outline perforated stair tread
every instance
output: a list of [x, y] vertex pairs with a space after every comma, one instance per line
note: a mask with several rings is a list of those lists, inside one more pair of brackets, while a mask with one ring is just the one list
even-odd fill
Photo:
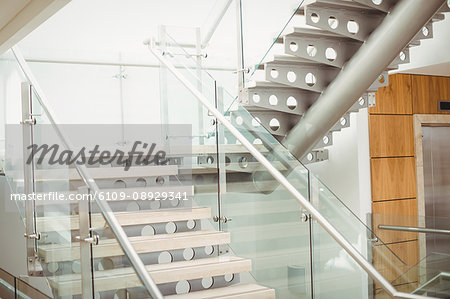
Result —
[[[146, 268], [155, 283], [158, 284], [203, 278], [251, 271], [251, 260], [233, 256], [218, 256], [220, 257], [207, 258], [161, 264], [149, 265]], [[121, 289], [141, 286], [141, 282], [135, 273], [133, 268], [128, 267], [95, 272], [95, 287], [96, 291], [103, 291]], [[49, 283], [53, 288], [57, 290], [59, 296], [73, 295], [81, 293], [81, 274], [65, 274], [67, 275], [56, 276], [48, 278]]]
[[[141, 225], [155, 223], [159, 223], [204, 219], [210, 218], [211, 210], [209, 207], [194, 207], [181, 209], [175, 208], [171, 209], [149, 210], [134, 212], [118, 212], [114, 214], [121, 225], [124, 226]], [[44, 217], [38, 217], [36, 221], [37, 223], [37, 230], [41, 232], [55, 231], [74, 230], [79, 229], [79, 216], [77, 215], [66, 216]], [[92, 227], [95, 228], [105, 227], [106, 223], [101, 213], [91, 214], [91, 219]]]
[[[138, 254], [173, 250], [189, 248], [201, 247], [211, 245], [220, 245], [230, 243], [230, 233], [211, 230], [196, 231], [184, 232], [170, 234], [159, 234], [151, 236], [144, 236], [128, 237], [131, 243]], [[40, 245], [38, 249], [40, 257], [44, 258], [44, 263], [78, 260], [80, 257], [79, 243], [74, 243], [70, 244], [56, 244]], [[115, 239], [100, 240], [99, 245], [93, 246], [93, 254], [94, 258], [104, 257], [119, 256], [123, 255], [123, 251], [118, 243]]]
[[246, 299], [250, 298], [255, 299], [275, 299], [275, 290], [260, 285], [254, 284], [239, 284], [226, 287], [209, 289], [200, 291], [192, 292], [187, 294], [183, 294], [167, 296], [164, 298], [171, 299], [215, 299], [221, 298]]

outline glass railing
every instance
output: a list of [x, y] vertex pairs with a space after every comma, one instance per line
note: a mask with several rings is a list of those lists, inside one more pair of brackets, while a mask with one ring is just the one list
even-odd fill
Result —
[[[245, 147], [237, 140], [235, 135], [220, 124], [209, 134], [216, 136], [219, 145], [217, 157], [211, 157], [211, 162], [216, 163], [219, 159], [220, 186], [219, 213], [222, 223], [219, 228], [231, 233], [230, 251], [237, 255], [251, 258], [253, 265], [251, 279], [275, 289], [281, 298], [285, 296], [309, 298], [314, 294], [324, 298], [336, 296], [340, 298], [363, 298], [371, 296], [381, 289], [381, 286], [373, 282], [366, 273], [348, 254], [308, 213], [304, 213], [298, 201], [278, 183]], [[387, 279], [392, 282], [408, 270], [409, 266], [403, 261], [362, 221], [317, 178], [304, 166], [299, 162], [243, 107], [234, 104], [225, 114], [221, 107], [230, 102], [218, 83], [215, 81], [202, 90], [215, 90], [214, 96], [202, 93], [209, 102], [214, 104], [249, 142], [253, 144], [288, 180], [343, 236], [368, 261]], [[176, 66], [176, 71], [194, 86], [206, 84], [190, 74], [189, 70], [184, 70], [177, 56], [163, 55], [168, 62]], [[330, 283], [340, 286], [338, 295], [329, 287]], [[186, 93], [191, 94], [187, 88]]]
[[[160, 291], [156, 288], [149, 287], [151, 281], [146, 270], [142, 275], [141, 259], [137, 255], [133, 256], [134, 249], [130, 245], [131, 238], [124, 233], [121, 224], [134, 218], [125, 212], [135, 209], [124, 204], [114, 207], [114, 216], [107, 212], [112, 208], [105, 201], [103, 193], [99, 194], [99, 186], [110, 188], [121, 185], [125, 170], [122, 164], [111, 165], [107, 168], [95, 163], [86, 168], [90, 156], [73, 156], [84, 146], [95, 144], [105, 145], [105, 140], [117, 148], [123, 138], [123, 125], [118, 125], [114, 128], [103, 125], [65, 125], [55, 124], [54, 117], [43, 104], [42, 91], [30, 84], [37, 84], [28, 66], [16, 48], [17, 62], [9, 51], [0, 62], [9, 66], [8, 77], [1, 83], [7, 83], [7, 92], [4, 103], [11, 113], [5, 128], [5, 174], [26, 227], [28, 272], [30, 276], [45, 276], [55, 298], [70, 296], [96, 297], [105, 295], [120, 296], [129, 292], [149, 297], [147, 290]], [[142, 184], [141, 174], [137, 178], [127, 175], [134, 180], [136, 185]], [[139, 276], [134, 270], [141, 267]], [[155, 184], [159, 184], [157, 175]], [[145, 289], [141, 281], [146, 283]], [[114, 217], [117, 210], [118, 218]], [[112, 180], [117, 177], [121, 180]]]
[[440, 298], [447, 298], [450, 294], [448, 290], [448, 273], [450, 273], [450, 219], [448, 218], [426, 216], [408, 215], [398, 215], [372, 214], [371, 217], [374, 228], [381, 237], [387, 242], [389, 247], [405, 256], [405, 262], [410, 266], [408, 270], [394, 279], [392, 284], [401, 286], [403, 290], [414, 294], [423, 295]]

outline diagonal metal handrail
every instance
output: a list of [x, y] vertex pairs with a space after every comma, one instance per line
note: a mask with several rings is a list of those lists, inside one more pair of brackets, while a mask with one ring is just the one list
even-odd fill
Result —
[[[117, 239], [119, 244], [130, 261], [137, 275], [146, 289], [153, 298], [162, 299], [163, 297], [158, 287], [151, 277], [146, 269], [144, 264], [136, 252], [119, 222], [110, 207], [107, 201], [98, 199], [95, 195], [93, 199], [97, 204], [106, 222], [109, 226]], [[25, 76], [36, 92], [37, 98], [48, 118], [58, 137], [61, 140], [64, 147], [69, 150], [73, 148], [65, 137], [58, 125], [56, 123], [53, 117], [55, 115], [51, 109], [47, 104], [48, 103], [47, 99], [18, 47], [14, 45], [11, 49], [19, 65]], [[100, 194], [100, 190], [95, 181], [89, 173], [87, 167], [82, 163], [74, 163], [77, 170], [80, 176], [88, 188], [90, 188], [93, 194]]]
[[424, 296], [416, 295], [397, 291], [374, 267], [370, 262], [366, 260], [360, 252], [328, 221], [300, 192], [285, 178], [283, 174], [274, 167], [266, 157], [253, 146], [241, 132], [228, 121], [224, 115], [219, 112], [201, 92], [197, 90], [193, 84], [186, 78], [182, 74], [171, 62], [157, 51], [154, 40], [147, 40], [143, 43], [146, 44], [151, 52], [197, 99], [201, 103], [205, 106], [212, 115], [228, 130], [236, 137], [239, 141], [266, 169], [301, 205], [304, 209], [308, 211], [312, 216], [333, 238], [364, 270], [375, 282], [379, 283], [384, 290], [393, 298], [408, 298], [412, 299], [429, 298]]

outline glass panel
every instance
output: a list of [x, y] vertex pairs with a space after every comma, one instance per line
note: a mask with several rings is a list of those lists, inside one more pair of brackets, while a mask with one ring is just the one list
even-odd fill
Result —
[[[386, 246], [394, 248], [405, 256], [406, 263], [410, 266], [408, 270], [393, 279], [393, 285], [398, 285], [403, 284], [402, 288], [406, 292], [440, 298], [449, 296], [448, 287], [448, 283], [449, 279], [447, 273], [450, 273], [450, 265], [449, 250], [450, 236], [449, 232], [450, 226], [450, 218], [415, 216], [417, 215], [396, 215], [372, 214], [373, 227], [379, 236], [381, 236], [390, 243]], [[425, 229], [422, 232], [408, 231], [408, 229]]]

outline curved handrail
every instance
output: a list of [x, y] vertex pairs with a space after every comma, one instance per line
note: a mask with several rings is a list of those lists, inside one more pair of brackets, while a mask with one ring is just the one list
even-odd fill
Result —
[[194, 87], [173, 65], [170, 61], [155, 50], [155, 44], [154, 40], [148, 40], [143, 43], [146, 44], [153, 55], [195, 96], [222, 125], [236, 137], [239, 141], [254, 157], [257, 161], [261, 163], [272, 176], [298, 201], [305, 210], [307, 210], [322, 227], [326, 231], [330, 234], [333, 238], [365, 271], [372, 279], [381, 285], [381, 286], [392, 298], [409, 298], [413, 299], [426, 298], [431, 298], [423, 296], [399, 292], [377, 271], [371, 263], [366, 260], [363, 256], [316, 208], [287, 180], [282, 173], [275, 168], [266, 157], [255, 148], [252, 143], [248, 141], [242, 133], [227, 120], [225, 116], [220, 113], [209, 101], [205, 96]]
[[[149, 293], [154, 298], [164, 298], [156, 284], [150, 276], [143, 263], [136, 252], [119, 222], [118, 221], [106, 200], [100, 200], [94, 195], [93, 199], [97, 204], [102, 214], [118, 241], [125, 254], [128, 258], [141, 281]], [[47, 99], [18, 47], [14, 45], [11, 49], [19, 65], [25, 76], [34, 89], [36, 93], [38, 101], [42, 107], [57, 135], [66, 149], [70, 149], [72, 148], [53, 118], [53, 113], [50, 108], [46, 105]], [[86, 185], [90, 188], [93, 194], [99, 194], [100, 190], [95, 181], [89, 173], [86, 166], [81, 162], [79, 166], [78, 160], [75, 167]]]

